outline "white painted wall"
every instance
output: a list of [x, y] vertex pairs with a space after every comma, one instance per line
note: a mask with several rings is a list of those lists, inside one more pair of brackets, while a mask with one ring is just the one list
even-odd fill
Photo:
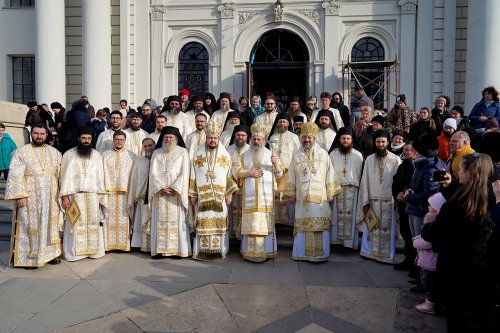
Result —
[[[341, 89], [342, 83], [341, 63], [346, 60], [352, 46], [358, 39], [371, 36], [380, 40], [384, 46], [387, 60], [399, 59], [405, 66], [399, 91], [405, 92], [416, 108], [430, 104], [437, 95], [444, 93], [450, 95], [458, 90], [452, 79], [461, 68], [455, 66], [455, 33], [452, 14], [463, 0], [434, 0], [418, 1], [415, 38], [408, 38], [413, 22], [403, 22], [399, 0], [372, 1], [341, 1], [338, 15], [326, 16], [322, 0], [287, 0], [283, 24], [274, 23], [273, 1], [256, 0], [236, 1], [235, 18], [222, 18], [218, 6], [226, 1], [214, 0], [187, 1], [183, 0], [107, 0], [111, 3], [112, 81], [111, 101], [114, 107], [122, 97], [137, 105], [150, 96], [161, 102], [162, 97], [178, 92], [178, 54], [184, 44], [194, 41], [204, 44], [210, 54], [209, 89], [217, 96], [222, 90], [229, 90], [238, 96], [246, 93], [245, 65], [252, 47], [260, 35], [271, 29], [284, 28], [297, 33], [308, 47], [310, 56], [308, 84], [309, 94], [319, 94], [323, 90], [332, 91]], [[0, 20], [3, 28], [0, 32], [0, 100], [11, 100], [12, 78], [8, 55], [34, 55], [36, 51], [35, 9], [0, 9]], [[69, 103], [82, 93], [82, 57], [81, 0], [66, 0], [66, 86]], [[165, 10], [161, 21], [152, 21], [150, 17], [151, 4], [163, 5]], [[239, 13], [254, 14], [248, 21], [240, 21]], [[395, 80], [392, 76], [391, 91], [395, 90]]]

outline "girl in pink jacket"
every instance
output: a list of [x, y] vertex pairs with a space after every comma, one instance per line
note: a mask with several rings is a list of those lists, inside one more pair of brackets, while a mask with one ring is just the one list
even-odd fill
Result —
[[[417, 252], [416, 264], [421, 268], [420, 280], [420, 284], [413, 288], [420, 288], [420, 290], [429, 291], [431, 292], [430, 297], [420, 304], [415, 307], [417, 311], [429, 314], [436, 314], [436, 305], [433, 301], [433, 295], [432, 288], [438, 254], [432, 251], [432, 244], [426, 241], [419, 235], [413, 238], [413, 245]], [[437, 193], [428, 198], [429, 206], [429, 212], [425, 215], [423, 223], [426, 224], [435, 221], [438, 214], [442, 206], [446, 201], [441, 193]]]

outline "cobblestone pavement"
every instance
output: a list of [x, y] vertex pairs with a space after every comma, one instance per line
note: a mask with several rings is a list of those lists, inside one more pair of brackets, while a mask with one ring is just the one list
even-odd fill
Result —
[[445, 321], [443, 317], [420, 314], [414, 308], [425, 296], [409, 294], [406, 273], [396, 271], [389, 265], [363, 259], [356, 253], [349, 250], [333, 248], [330, 261], [324, 263], [292, 262], [290, 247], [279, 247], [279, 258], [258, 264], [246, 262], [239, 256], [237, 244], [232, 244], [228, 261], [217, 263], [202, 262], [189, 259], [166, 259], [154, 260], [141, 252], [111, 253], [100, 259], [89, 259], [31, 270], [7, 267], [9, 242], [0, 242], [0, 332], [117, 332], [121, 333], [152, 332], [334, 332], [338, 333], [361, 332], [401, 333], [406, 332], [445, 332]]

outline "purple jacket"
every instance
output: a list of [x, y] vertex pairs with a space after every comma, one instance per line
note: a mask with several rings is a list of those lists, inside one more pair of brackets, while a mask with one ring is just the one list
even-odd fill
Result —
[[[432, 247], [432, 243], [426, 241], [419, 235], [413, 238], [413, 246], [417, 251], [416, 264], [420, 267], [426, 270], [432, 271], [436, 271], [436, 268], [438, 253], [433, 252]], [[435, 221], [437, 217], [438, 213], [436, 212], [428, 212], [424, 218], [424, 224], [431, 223]]]
[[432, 244], [422, 239], [420, 235], [413, 238], [413, 247], [417, 250], [417, 254], [416, 263], [421, 268], [431, 271], [436, 271], [436, 266], [438, 254], [432, 251]]

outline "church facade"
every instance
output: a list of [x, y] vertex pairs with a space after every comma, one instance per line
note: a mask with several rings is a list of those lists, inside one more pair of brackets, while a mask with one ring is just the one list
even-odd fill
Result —
[[58, 101], [65, 105], [85, 94], [96, 108], [107, 106], [117, 108], [120, 99], [125, 98], [132, 105], [140, 105], [147, 97], [159, 101], [183, 88], [189, 89], [195, 93], [209, 91], [217, 95], [222, 91], [232, 92], [236, 97], [273, 92], [283, 100], [294, 95], [301, 96], [318, 95], [323, 91], [341, 91], [346, 97], [355, 86], [361, 85], [369, 96], [375, 97], [376, 108], [391, 108], [398, 93], [406, 93], [408, 105], [418, 108], [431, 105], [438, 95], [450, 96], [453, 104], [463, 105], [467, 111], [480, 99], [482, 87], [490, 85], [500, 86], [500, 76], [495, 74], [494, 56], [500, 51], [495, 35], [500, 29], [500, 1], [492, 0], [330, 0], [246, 1], [192, 0], [8, 0], [0, 10], [0, 20], [12, 28], [0, 31], [0, 100], [22, 103], [31, 98], [47, 103]]

